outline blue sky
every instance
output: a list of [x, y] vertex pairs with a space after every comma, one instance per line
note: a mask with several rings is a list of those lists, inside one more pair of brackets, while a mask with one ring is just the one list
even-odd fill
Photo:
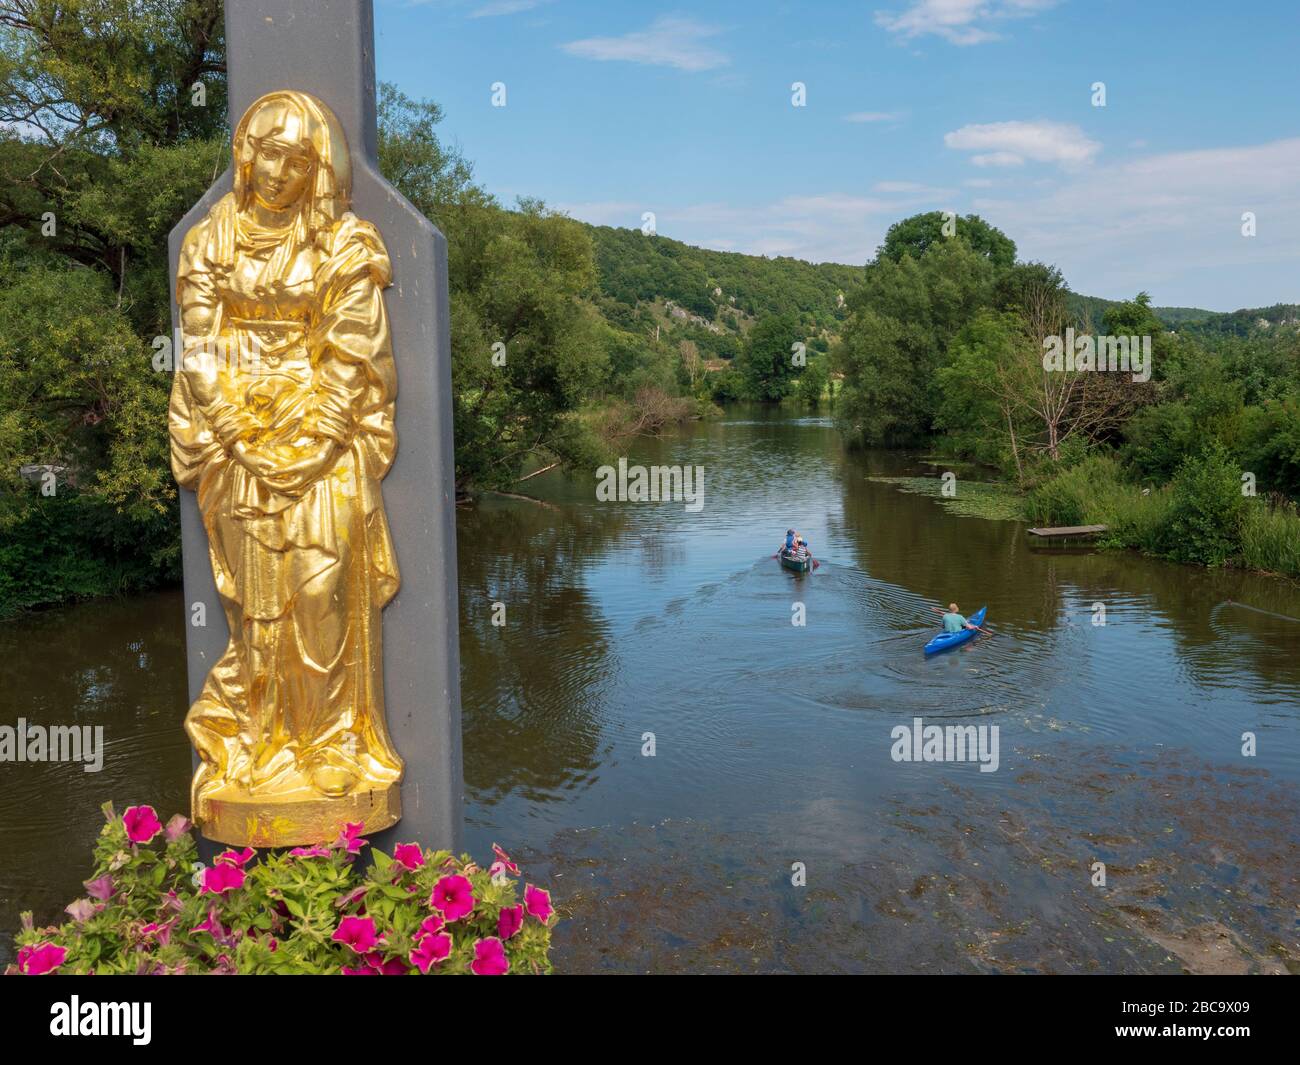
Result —
[[[1300, 13], [1294, 0], [874, 0], [864, 3], [702, 3], [689, 6], [553, 0], [376, 0], [377, 74], [412, 96], [437, 100], [447, 113], [441, 134], [461, 147], [484, 186], [507, 202], [531, 195], [588, 222], [635, 227], [653, 210], [660, 234], [712, 248], [858, 264], [870, 259], [889, 224], [919, 210], [977, 211], [1016, 240], [1022, 257], [1054, 262], [1076, 291], [1118, 299], [1146, 288], [1156, 303], [1224, 310], [1300, 300]], [[806, 107], [791, 105], [794, 82], [806, 85]], [[492, 106], [492, 85], [505, 84], [506, 106]], [[1104, 82], [1106, 107], [1093, 106], [1093, 83]], [[1255, 214], [1255, 237], [1242, 235], [1244, 212]]]

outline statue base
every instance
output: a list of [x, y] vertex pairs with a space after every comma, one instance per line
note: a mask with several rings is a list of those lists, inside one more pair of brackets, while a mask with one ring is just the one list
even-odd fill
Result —
[[361, 823], [363, 834], [378, 832], [395, 825], [401, 817], [400, 784], [394, 783], [360, 790], [338, 797], [323, 796], [307, 789], [269, 798], [257, 798], [232, 788], [222, 788], [197, 800], [192, 819], [203, 836], [217, 842], [241, 847], [270, 848], [333, 843], [345, 823]]

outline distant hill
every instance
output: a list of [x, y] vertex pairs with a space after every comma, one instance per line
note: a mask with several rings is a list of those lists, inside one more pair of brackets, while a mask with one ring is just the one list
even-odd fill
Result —
[[1221, 313], [1201, 312], [1202, 317], [1186, 319], [1172, 325], [1179, 331], [1190, 335], [1221, 336], [1231, 335], [1244, 337], [1256, 332], [1281, 328], [1295, 330], [1300, 329], [1300, 304], [1277, 304], [1270, 307], [1247, 309]]
[[[1269, 307], [1240, 309], [1232, 312], [1215, 312], [1198, 308], [1180, 307], [1156, 307], [1152, 310], [1171, 330], [1191, 336], [1236, 336], [1245, 337], [1255, 332], [1279, 328], [1300, 329], [1300, 304], [1277, 304]], [[1107, 308], [1116, 305], [1117, 301], [1071, 293], [1070, 304], [1076, 315], [1099, 326]]]
[[601, 295], [630, 308], [662, 298], [707, 321], [731, 319], [731, 310], [752, 318], [788, 313], [796, 314], [811, 332], [833, 328], [846, 315], [839, 299], [860, 282], [863, 268], [830, 263], [816, 264], [788, 257], [775, 258], [701, 249], [660, 235], [648, 238], [638, 230], [589, 225], [595, 243]]
[[[632, 329], [656, 322], [699, 341], [706, 355], [732, 355], [726, 336], [739, 338], [754, 320], [778, 314], [795, 313], [810, 335], [836, 333], [847, 312], [840, 300], [862, 281], [863, 267], [829, 263], [816, 264], [789, 257], [774, 258], [700, 248], [660, 235], [648, 237], [639, 230], [585, 224], [595, 243], [601, 298], [597, 301], [607, 320], [621, 328]], [[1203, 336], [1247, 335], [1254, 331], [1282, 326], [1300, 328], [1300, 304], [1279, 304], [1271, 307], [1221, 312], [1189, 307], [1154, 307], [1154, 313], [1174, 331]], [[1069, 305], [1077, 318], [1100, 327], [1107, 309], [1121, 302], [1072, 292]]]

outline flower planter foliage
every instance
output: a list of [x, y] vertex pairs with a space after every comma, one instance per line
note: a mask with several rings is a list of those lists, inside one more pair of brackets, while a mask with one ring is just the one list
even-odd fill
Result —
[[371, 847], [368, 864], [359, 860], [368, 841], [359, 837], [359, 825], [344, 825], [334, 843], [279, 852], [227, 849], [208, 867], [199, 862], [189, 820], [177, 814], [164, 827], [151, 806], [135, 806], [118, 817], [109, 803], [104, 808], [107, 822], [96, 845], [94, 875], [84, 883], [88, 894], [67, 906], [68, 923], [38, 929], [27, 912], [17, 938], [18, 960], [7, 973], [187, 974], [490, 975], [550, 973], [550, 932], [557, 920], [548, 892], [527, 883], [519, 892], [518, 867], [494, 844], [495, 860], [484, 870], [467, 857], [400, 843], [391, 855]]

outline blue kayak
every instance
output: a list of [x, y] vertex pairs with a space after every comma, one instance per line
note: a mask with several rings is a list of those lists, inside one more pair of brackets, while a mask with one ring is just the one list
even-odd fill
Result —
[[[924, 653], [928, 655], [948, 650], [967, 642], [977, 635], [977, 629], [963, 629], [954, 633], [943, 632], [931, 639], [924, 647]], [[970, 623], [978, 626], [983, 624], [987, 607], [983, 607], [967, 619]]]

